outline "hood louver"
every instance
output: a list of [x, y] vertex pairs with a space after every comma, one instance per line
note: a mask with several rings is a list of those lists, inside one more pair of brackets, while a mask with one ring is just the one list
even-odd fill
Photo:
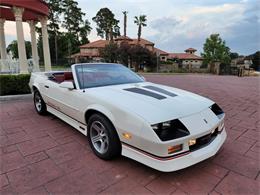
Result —
[[178, 96], [177, 95], [164, 89], [154, 86], [144, 86], [144, 88], [146, 88], [150, 90], [158, 92], [172, 97]]
[[124, 89], [124, 90], [135, 93], [143, 95], [152, 97], [159, 100], [165, 99], [166, 97], [159, 94], [155, 93], [139, 88], [126, 88], [128, 89]]

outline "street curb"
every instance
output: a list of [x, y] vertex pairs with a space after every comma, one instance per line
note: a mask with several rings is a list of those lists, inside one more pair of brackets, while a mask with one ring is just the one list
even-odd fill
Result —
[[27, 100], [32, 99], [32, 94], [24, 94], [22, 95], [14, 95], [0, 96], [0, 102], [6, 101], [19, 100]]

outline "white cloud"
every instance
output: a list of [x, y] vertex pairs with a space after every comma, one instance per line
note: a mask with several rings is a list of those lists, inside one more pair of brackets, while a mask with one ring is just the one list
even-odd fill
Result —
[[[168, 51], [182, 51], [187, 47], [195, 47], [201, 52], [206, 36], [207, 37], [212, 33], [220, 33], [222, 37], [226, 40], [230, 47], [238, 52], [249, 54], [260, 48], [256, 43], [257, 25], [259, 25], [258, 0], [181, 0], [165, 0], [161, 1], [155, 0], [94, 0], [78, 0], [79, 5], [86, 14], [85, 18], [91, 22], [92, 30], [88, 38], [92, 41], [97, 39], [95, 25], [92, 19], [100, 8], [107, 7], [112, 10], [116, 18], [120, 20], [121, 33], [123, 29], [123, 16], [122, 11], [128, 10], [128, 25], [127, 34], [131, 37], [137, 37], [137, 26], [132, 22], [135, 15], [146, 14], [148, 19], [148, 26], [142, 29], [142, 36], [155, 42], [156, 46]], [[16, 37], [15, 23], [6, 22], [5, 31], [6, 31], [7, 43]], [[24, 22], [24, 34], [26, 39], [30, 40], [29, 25]], [[247, 47], [244, 46], [246, 42]]]
[[234, 10], [238, 10], [237, 11], [241, 9], [241, 4], [224, 4], [222, 5], [215, 6], [211, 6], [195, 7], [194, 10], [190, 13], [195, 14], [211, 14], [213, 13], [218, 14], [226, 12], [233, 12]]
[[[4, 28], [5, 32], [5, 35], [8, 36], [16, 37], [16, 24], [15, 22], [7, 21], [6, 20]], [[30, 38], [30, 33], [29, 24], [28, 24], [24, 22], [23, 25], [24, 36], [26, 40], [29, 40]]]
[[[230, 43], [231, 49], [248, 54], [260, 48], [254, 44], [250, 44], [256, 42], [251, 38], [257, 31], [257, 25], [252, 19], [247, 17], [248, 14], [254, 15], [251, 8], [256, 6], [251, 2], [247, 2], [243, 1], [243, 2], [229, 4], [227, 3], [220, 5], [211, 5], [187, 6], [185, 10], [169, 17], [167, 19], [163, 17], [152, 21], [150, 26], [156, 33], [148, 38], [156, 42], [159, 46], [168, 51], [181, 52], [188, 47], [194, 47], [201, 51], [206, 37], [213, 33], [220, 33], [222, 38], [227, 39], [227, 43]], [[246, 31], [246, 26], [248, 27], [246, 20], [255, 24], [255, 28], [251, 28], [254, 25], [250, 25], [251, 29]], [[245, 47], [244, 44], [240, 44], [240, 42], [247, 42], [248, 47]], [[238, 28], [239, 23], [243, 25], [239, 27], [239, 31], [233, 30]], [[178, 21], [174, 26], [172, 21]], [[239, 40], [234, 38], [240, 36]], [[231, 41], [229, 40], [237, 40], [235, 41]]]

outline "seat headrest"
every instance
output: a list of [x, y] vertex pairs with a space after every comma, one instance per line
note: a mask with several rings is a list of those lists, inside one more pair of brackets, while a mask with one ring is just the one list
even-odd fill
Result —
[[73, 80], [73, 77], [72, 72], [64, 72], [64, 80]]
[[60, 83], [64, 81], [65, 79], [64, 80], [64, 75], [55, 75], [55, 78], [56, 82]]

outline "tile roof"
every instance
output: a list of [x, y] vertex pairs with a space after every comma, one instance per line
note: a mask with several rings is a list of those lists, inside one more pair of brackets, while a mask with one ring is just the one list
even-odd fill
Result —
[[76, 53], [71, 55], [70, 58], [85, 57], [100, 57], [99, 53], [95, 52], [94, 53], [90, 52], [79, 52], [81, 53]]
[[169, 55], [169, 53], [159, 49], [155, 47], [154, 46], [154, 50], [157, 54], [157, 52], [161, 55]]
[[185, 59], [193, 59], [202, 60], [203, 58], [194, 54], [184, 53], [169, 53], [169, 58], [170, 58], [174, 59], [172, 58]]
[[188, 51], [197, 51], [197, 50], [193, 48], [189, 48], [185, 50], [185, 52]]
[[104, 45], [106, 45], [110, 42], [108, 40], [104, 40], [100, 39], [101, 40], [94, 41], [80, 46], [80, 48], [102, 48], [106, 46]]
[[[154, 43], [142, 38], [140, 40], [140, 44], [143, 45], [154, 45]], [[134, 40], [129, 43], [129, 44], [134, 45], [138, 43], [138, 39], [132, 39]]]
[[[100, 39], [101, 40], [94, 41], [80, 46], [80, 48], [102, 48], [110, 42], [108, 40], [104, 40]], [[128, 40], [130, 45], [136, 45], [138, 43], [138, 39], [132, 39], [126, 36], [127, 37], [121, 36], [117, 38], [116, 37], [115, 41], [127, 39], [125, 40]], [[154, 45], [154, 43], [142, 38], [140, 40], [140, 44], [143, 45]]]

